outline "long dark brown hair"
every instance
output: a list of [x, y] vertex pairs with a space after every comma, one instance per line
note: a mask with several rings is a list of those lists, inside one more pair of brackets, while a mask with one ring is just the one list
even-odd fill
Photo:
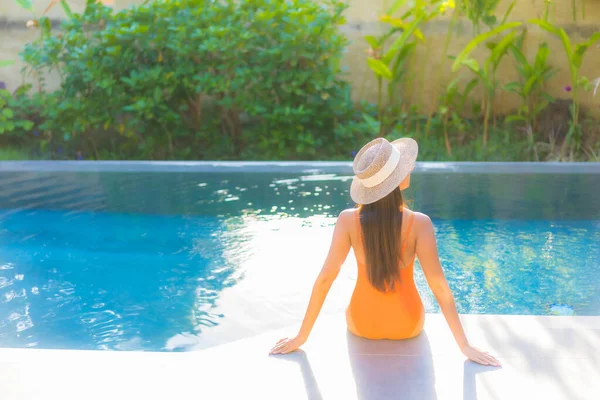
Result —
[[399, 262], [401, 261], [401, 234], [403, 211], [403, 198], [400, 189], [396, 188], [393, 192], [375, 203], [359, 206], [359, 214], [364, 248], [366, 255], [366, 264], [369, 281], [376, 289], [382, 292], [393, 291], [400, 278]]

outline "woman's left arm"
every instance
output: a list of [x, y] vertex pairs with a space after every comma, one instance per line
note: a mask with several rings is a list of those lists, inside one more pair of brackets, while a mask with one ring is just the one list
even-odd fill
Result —
[[350, 233], [353, 211], [348, 210], [340, 213], [336, 223], [331, 244], [328, 255], [322, 268], [313, 286], [312, 292], [305, 316], [298, 334], [293, 338], [286, 338], [282, 339], [271, 349], [270, 354], [286, 354], [295, 350], [305, 343], [320, 312], [327, 295], [341, 268], [349, 252], [351, 245]]

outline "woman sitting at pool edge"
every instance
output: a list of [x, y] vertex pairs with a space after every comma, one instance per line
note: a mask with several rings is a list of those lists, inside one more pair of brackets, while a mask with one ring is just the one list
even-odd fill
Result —
[[331, 286], [352, 247], [358, 263], [358, 275], [355, 288], [346, 313], [347, 327], [354, 334], [365, 338], [400, 340], [418, 336], [423, 329], [425, 314], [423, 304], [414, 282], [413, 275], [414, 258], [418, 257], [427, 281], [440, 306], [443, 314], [462, 353], [471, 360], [484, 365], [500, 366], [497, 359], [469, 344], [457, 312], [454, 299], [443, 272], [439, 259], [433, 225], [428, 216], [405, 208], [401, 192], [410, 186], [410, 178], [418, 153], [418, 145], [413, 139], [405, 138], [391, 142], [379, 137], [365, 145], [358, 153], [353, 162], [354, 178], [350, 191], [357, 208], [346, 210], [339, 215], [335, 228], [329, 253], [314, 286], [304, 320], [296, 337], [281, 339], [271, 350], [270, 354], [285, 354], [296, 350], [307, 340]]

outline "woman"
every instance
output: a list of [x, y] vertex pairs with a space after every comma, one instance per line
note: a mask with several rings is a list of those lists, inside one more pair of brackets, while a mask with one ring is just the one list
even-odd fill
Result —
[[417, 157], [418, 145], [413, 139], [406, 138], [397, 140], [391, 143], [381, 137], [365, 145], [357, 154], [353, 163], [354, 177], [351, 188], [351, 197], [358, 204], [357, 208], [343, 211], [337, 220], [329, 253], [322, 269], [314, 285], [307, 311], [297, 337], [281, 339], [271, 350], [271, 354], [285, 354], [296, 350], [307, 340], [331, 286], [352, 247], [358, 263], [358, 275], [355, 289], [346, 312], [347, 328], [355, 335], [371, 339], [386, 339], [401, 340], [419, 335], [424, 325], [424, 308], [413, 279], [414, 258], [418, 257], [429, 286], [436, 298], [455, 339], [463, 354], [471, 360], [484, 365], [499, 366], [499, 361], [492, 356], [473, 347], [469, 344], [460, 321], [452, 294], [439, 261], [433, 225], [428, 216], [410, 210], [404, 207], [402, 191], [410, 186], [410, 175]]

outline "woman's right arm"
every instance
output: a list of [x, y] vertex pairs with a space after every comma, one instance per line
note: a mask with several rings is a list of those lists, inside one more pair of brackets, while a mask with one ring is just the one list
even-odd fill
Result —
[[439, 260], [435, 235], [433, 225], [429, 217], [423, 214], [419, 214], [419, 225], [416, 242], [416, 253], [427, 281], [437, 301], [455, 339], [462, 353], [471, 360], [484, 365], [500, 366], [500, 362], [492, 356], [473, 347], [469, 344], [459, 317], [451, 290], [447, 282]]

